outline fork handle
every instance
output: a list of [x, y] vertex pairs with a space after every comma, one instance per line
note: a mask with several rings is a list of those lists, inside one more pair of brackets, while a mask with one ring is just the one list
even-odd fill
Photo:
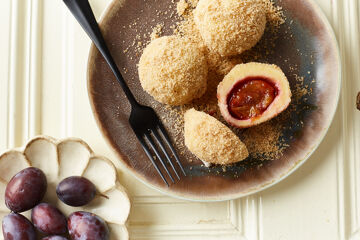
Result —
[[100, 52], [110, 67], [116, 78], [123, 90], [132, 106], [139, 105], [134, 96], [131, 92], [120, 72], [114, 60], [111, 55], [109, 50], [102, 35], [88, 0], [63, 0], [64, 2], [77, 20], [93, 42]]

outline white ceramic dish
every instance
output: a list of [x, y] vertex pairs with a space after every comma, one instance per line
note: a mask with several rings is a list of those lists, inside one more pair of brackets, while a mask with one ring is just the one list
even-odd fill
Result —
[[[5, 189], [8, 182], [15, 174], [25, 168], [32, 166], [40, 169], [45, 173], [48, 183], [48, 188], [45, 196], [42, 202], [50, 203], [56, 206], [67, 216], [73, 212], [82, 210], [94, 213], [104, 219], [107, 223], [109, 227], [112, 240], [128, 240], [129, 236], [126, 224], [130, 210], [130, 202], [126, 192], [119, 182], [117, 177], [118, 173], [115, 167], [111, 161], [101, 156], [95, 154], [85, 142], [79, 139], [71, 138], [62, 140], [58, 140], [45, 136], [38, 136], [31, 140], [22, 148], [8, 150], [0, 156], [0, 220], [11, 211], [5, 206], [4, 195]], [[100, 193], [107, 196], [108, 199], [98, 196], [86, 206], [74, 208], [66, 205], [57, 198], [56, 191], [57, 184], [63, 179], [70, 176], [83, 176], [91, 180], [95, 185]], [[30, 211], [22, 213], [29, 218]], [[0, 240], [4, 238], [0, 233]]]

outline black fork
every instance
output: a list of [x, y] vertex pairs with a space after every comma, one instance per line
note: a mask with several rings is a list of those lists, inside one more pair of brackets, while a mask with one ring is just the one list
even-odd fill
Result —
[[[171, 143], [168, 135], [160, 119], [152, 108], [139, 104], [131, 92], [116, 65], [109, 51], [90, 6], [88, 0], [63, 0], [74, 16], [86, 32], [101, 53], [113, 72], [129, 101], [131, 105], [131, 112], [129, 122], [132, 128], [143, 148], [147, 156], [150, 160], [165, 183], [169, 186], [168, 182], [162, 173], [156, 161], [158, 159], [174, 184], [175, 181], [167, 166], [166, 162], [168, 162], [173, 170], [177, 178], [180, 179], [180, 175], [176, 169], [171, 158], [166, 149], [164, 142], [165, 142], [180, 168], [183, 174], [187, 176], [177, 154]], [[152, 150], [156, 157], [151, 154], [151, 150]], [[165, 161], [162, 155], [164, 155], [167, 161]]]

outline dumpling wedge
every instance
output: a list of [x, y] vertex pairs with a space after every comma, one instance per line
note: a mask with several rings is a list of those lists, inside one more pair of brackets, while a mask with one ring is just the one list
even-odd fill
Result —
[[241, 161], [248, 157], [249, 153], [244, 143], [225, 125], [213, 117], [203, 112], [197, 111], [195, 109], [191, 109], [186, 112], [184, 117], [185, 121], [184, 132], [185, 144], [190, 151], [201, 160], [207, 163], [225, 165]]

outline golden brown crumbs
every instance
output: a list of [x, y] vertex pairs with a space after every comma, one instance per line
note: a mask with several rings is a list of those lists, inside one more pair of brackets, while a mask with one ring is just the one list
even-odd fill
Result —
[[294, 88], [295, 90], [292, 97], [292, 101], [295, 101], [296, 103], [300, 103], [299, 102], [303, 97], [312, 93], [312, 89], [310, 87], [309, 89], [307, 85], [304, 86], [305, 77], [294, 74], [295, 82]]
[[192, 8], [195, 8], [197, 5], [199, 1], [200, 0], [188, 0], [188, 1]]
[[285, 23], [285, 17], [283, 13], [282, 8], [278, 6], [275, 6], [274, 2], [273, 2], [269, 0], [262, 0], [264, 5], [265, 5], [265, 9], [267, 9], [266, 15], [267, 19], [271, 26], [276, 27], [278, 27], [284, 23]]
[[281, 135], [282, 129], [282, 125], [275, 121], [270, 121], [247, 129], [242, 132], [240, 136], [247, 147], [252, 157], [260, 157], [265, 160], [273, 160], [278, 158], [281, 156], [284, 149], [278, 143]]
[[360, 110], [360, 91], [357, 95], [356, 105], [358, 110]]
[[162, 23], [157, 24], [154, 28], [153, 26], [152, 33], [150, 35], [151, 41], [152, 41], [160, 37], [161, 37], [164, 26], [164, 24]]
[[184, 15], [186, 11], [187, 11], [190, 6], [186, 1], [187, 0], [180, 0], [177, 4], [177, 14], [180, 16]]

